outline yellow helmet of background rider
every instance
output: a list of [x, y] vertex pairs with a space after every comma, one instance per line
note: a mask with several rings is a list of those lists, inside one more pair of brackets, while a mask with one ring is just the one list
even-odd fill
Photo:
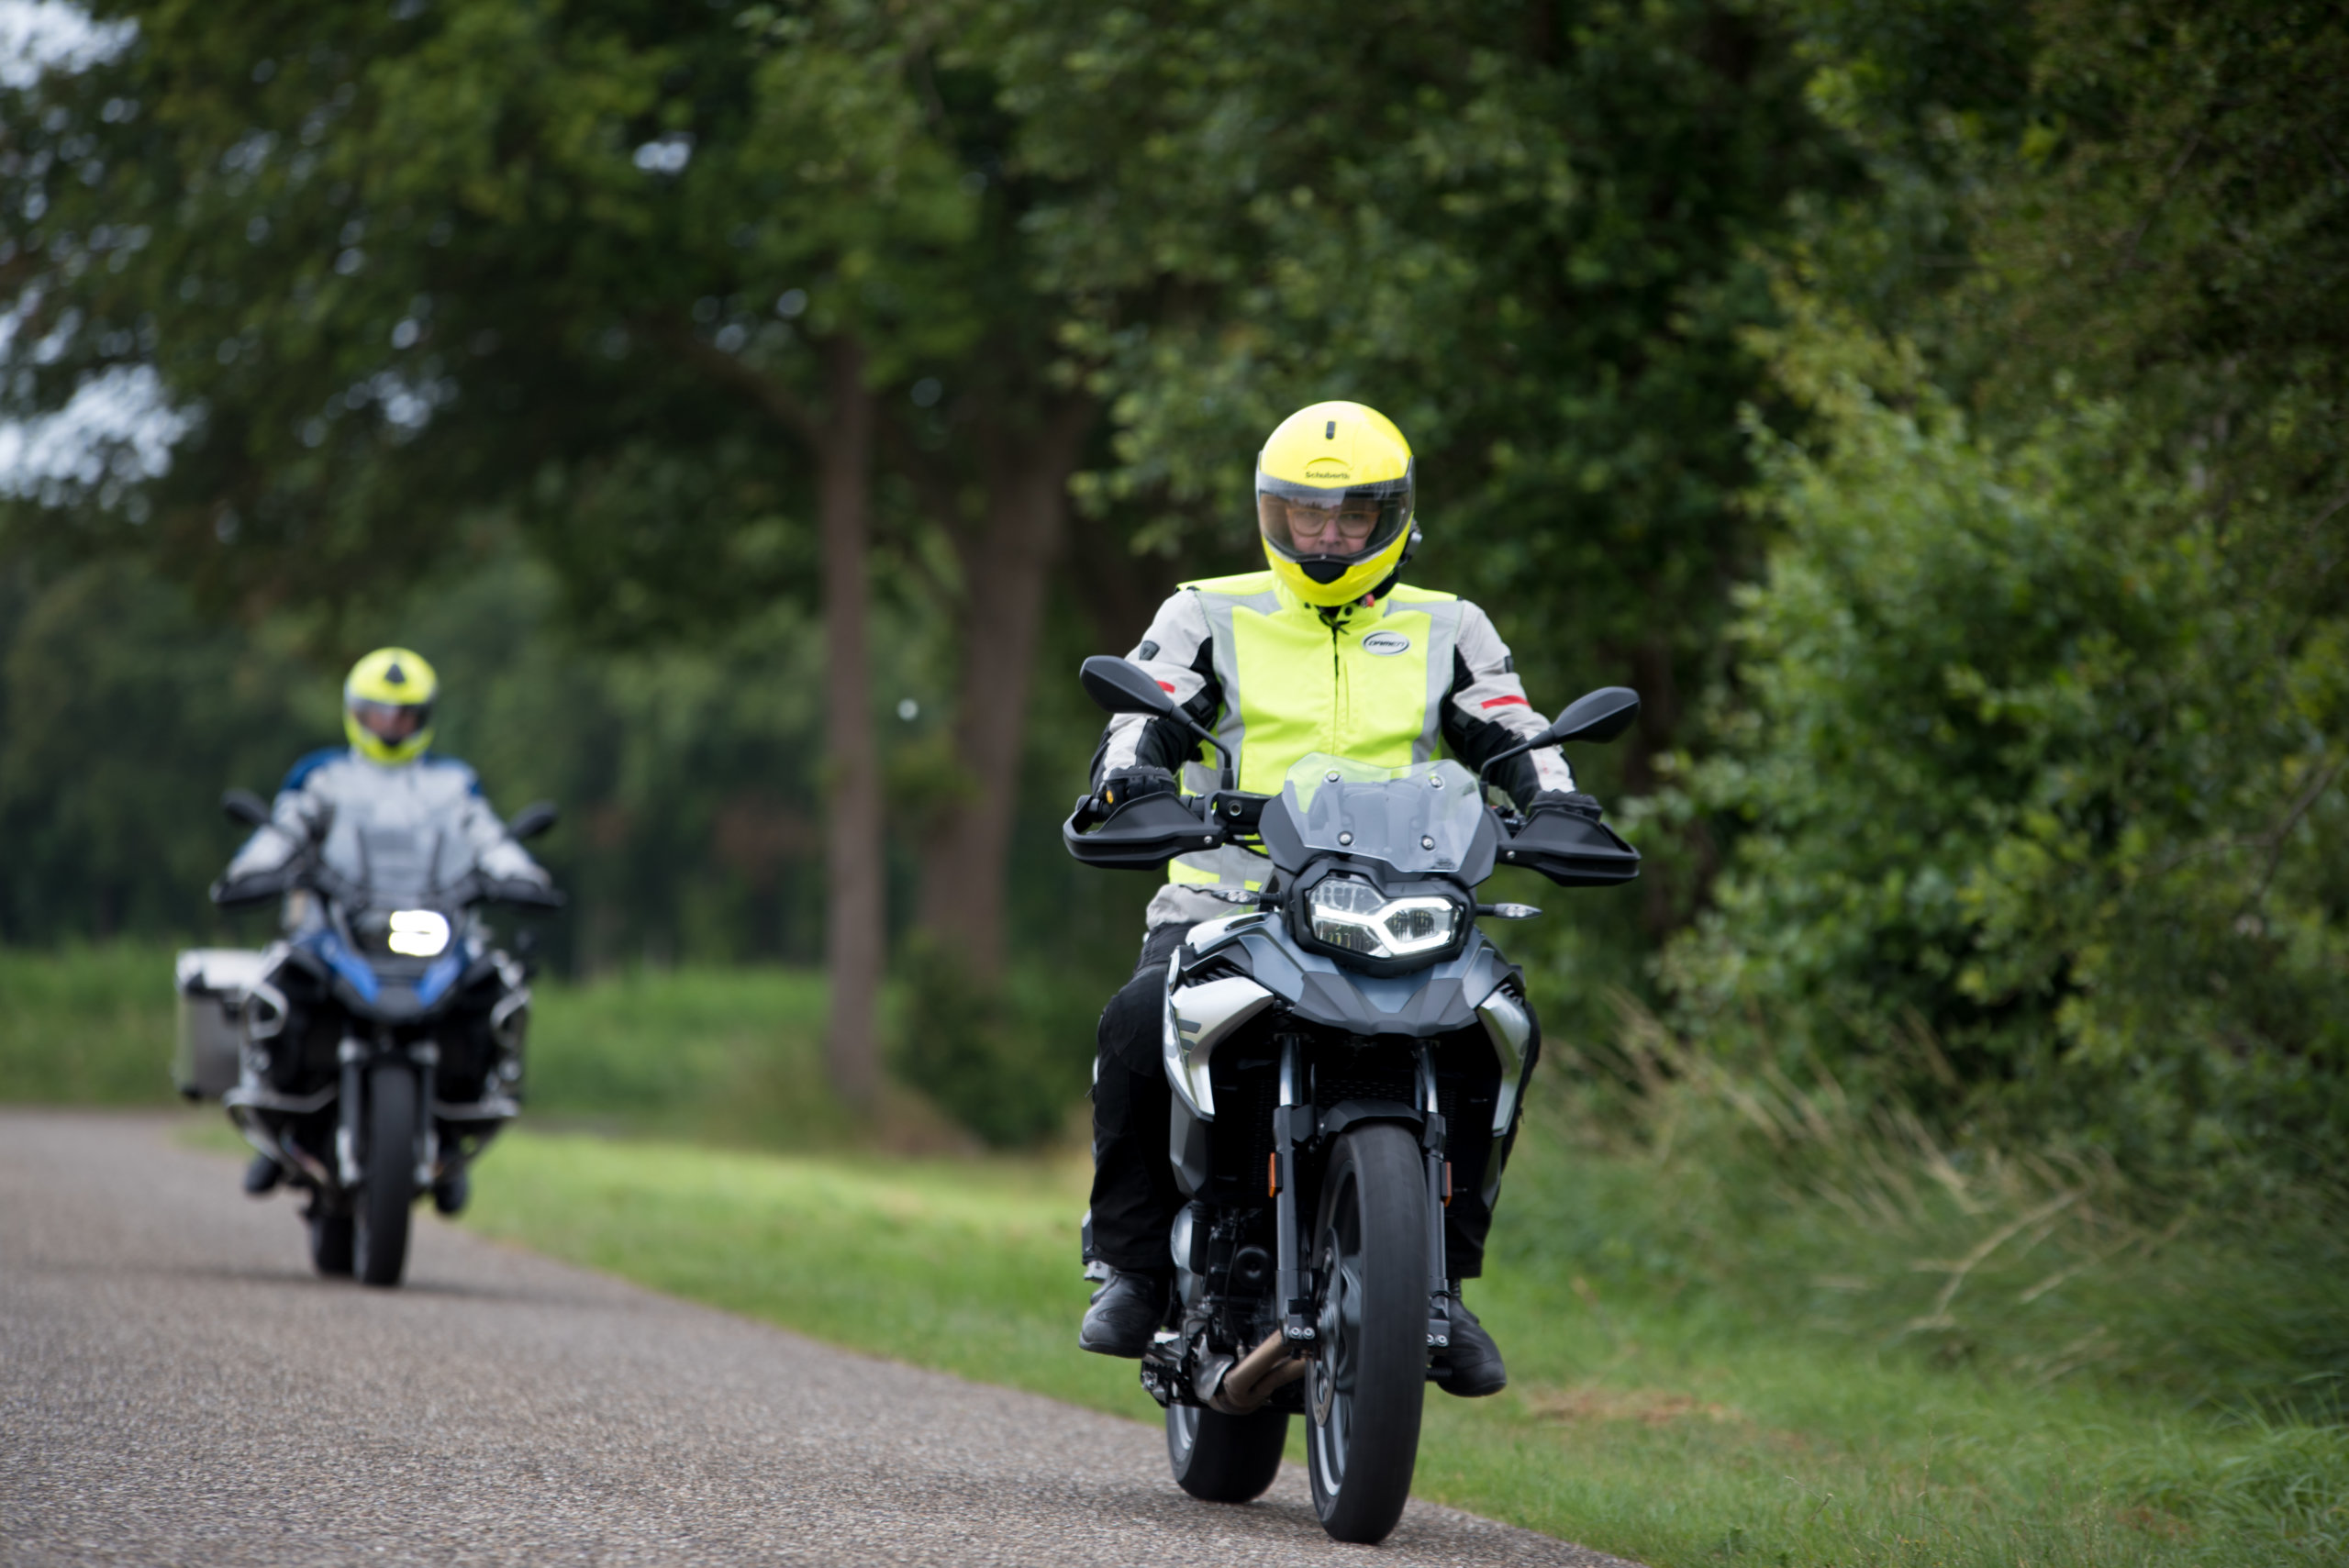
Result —
[[389, 646], [366, 654], [351, 668], [344, 686], [344, 723], [349, 742], [363, 756], [381, 764], [405, 763], [421, 754], [430, 743], [432, 713], [438, 689], [437, 674], [429, 663], [410, 650]]
[[1290, 416], [1271, 433], [1258, 458], [1255, 486], [1260, 528], [1267, 559], [1275, 575], [1308, 604], [1330, 607], [1364, 599], [1401, 567], [1416, 537], [1413, 517], [1413, 458], [1400, 430], [1382, 414], [1359, 403], [1334, 401], [1313, 404]]

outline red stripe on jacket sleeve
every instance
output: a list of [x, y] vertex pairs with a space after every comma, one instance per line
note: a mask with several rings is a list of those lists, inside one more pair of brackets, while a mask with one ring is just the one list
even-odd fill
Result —
[[1162, 681], [1158, 682], [1163, 690], [1172, 693], [1175, 691], [1175, 686], [1171, 683]]
[[1480, 706], [1485, 709], [1507, 706], [1531, 706], [1527, 697], [1517, 695], [1505, 695], [1483, 702]]

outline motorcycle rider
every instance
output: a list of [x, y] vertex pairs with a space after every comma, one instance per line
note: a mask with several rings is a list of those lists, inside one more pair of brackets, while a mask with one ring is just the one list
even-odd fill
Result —
[[[386, 857], [409, 856], [427, 882], [446, 884], [472, 869], [486, 879], [545, 891], [552, 886], [549, 875], [510, 834], [485, 800], [473, 770], [461, 762], [429, 751], [440, 682], [430, 663], [409, 649], [390, 646], [367, 653], [351, 668], [342, 688], [347, 746], [313, 751], [295, 762], [273, 799], [271, 822], [256, 829], [232, 860], [213, 894], [224, 905], [285, 891], [284, 924], [291, 933], [321, 919], [316, 898], [289, 885], [298, 862], [315, 847], [330, 865], [383, 866]], [[285, 1025], [267, 1046], [271, 1076], [295, 1073], [310, 1032], [308, 1010], [291, 995]], [[274, 1188], [284, 1173], [269, 1155], [258, 1154], [244, 1173], [244, 1190], [258, 1196]], [[443, 1213], [455, 1213], [468, 1196], [462, 1175], [433, 1196]], [[428, 857], [416, 854], [424, 826], [440, 828]]]
[[[1258, 456], [1255, 484], [1259, 529], [1269, 570], [1186, 584], [1165, 601], [1129, 657], [1235, 754], [1240, 790], [1273, 794], [1293, 762], [1317, 750], [1395, 767], [1431, 760], [1440, 740], [1470, 769], [1548, 726], [1530, 705], [1508, 651], [1481, 609], [1453, 595], [1401, 584], [1398, 575], [1421, 536], [1414, 514], [1415, 463], [1404, 436], [1384, 415], [1355, 402], [1323, 402], [1295, 412], [1274, 430]], [[1171, 1095], [1160, 1057], [1166, 965], [1193, 924], [1232, 909], [1207, 890], [1258, 887], [1267, 862], [1236, 845], [1179, 856], [1146, 911], [1146, 936], [1134, 978], [1111, 999], [1099, 1020], [1094, 1095], [1094, 1178], [1086, 1242], [1088, 1273], [1107, 1272], [1079, 1331], [1082, 1349], [1127, 1358], [1143, 1355], [1167, 1311], [1173, 1278], [1168, 1234], [1183, 1201], [1165, 1154]], [[1204, 793], [1217, 786], [1214, 755], [1172, 720], [1122, 714], [1111, 718], [1091, 764], [1100, 806], [1158, 792]], [[1491, 1173], [1471, 1182], [1445, 1211], [1448, 1261], [1454, 1275], [1447, 1391], [1467, 1397], [1498, 1393], [1507, 1378], [1499, 1350], [1459, 1297], [1458, 1279], [1478, 1275], [1499, 1168], [1515, 1136], [1514, 1126], [1486, 1155]], [[1492, 777], [1522, 810], [1599, 814], [1554, 747], [1503, 762]]]

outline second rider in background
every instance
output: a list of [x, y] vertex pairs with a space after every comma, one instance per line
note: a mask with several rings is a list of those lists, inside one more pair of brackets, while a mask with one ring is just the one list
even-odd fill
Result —
[[[1275, 428], [1258, 457], [1255, 500], [1268, 570], [1186, 584], [1162, 605], [1141, 642], [1128, 655], [1232, 752], [1241, 791], [1275, 794], [1289, 766], [1319, 751], [1386, 767], [1431, 762], [1443, 746], [1470, 769], [1548, 726], [1529, 702], [1508, 650], [1481, 609], [1452, 595], [1403, 585], [1398, 577], [1420, 536], [1414, 514], [1414, 458], [1397, 426], [1364, 405], [1332, 401], [1305, 407]], [[1100, 1018], [1094, 1095], [1094, 1173], [1086, 1262], [1107, 1268], [1080, 1330], [1083, 1349], [1139, 1358], [1166, 1313], [1173, 1277], [1168, 1234], [1182, 1202], [1165, 1153], [1171, 1095], [1160, 1055], [1167, 961], [1194, 924], [1231, 909], [1204, 889], [1258, 887], [1267, 862], [1236, 845], [1179, 857], [1146, 911], [1147, 932], [1134, 978], [1113, 997]], [[1162, 791], [1209, 792], [1217, 774], [1196, 739], [1170, 721], [1129, 714], [1111, 718], [1092, 763], [1093, 789], [1105, 805]], [[1501, 763], [1493, 779], [1521, 809], [1598, 813], [1554, 747]], [[1465, 1306], [1454, 1305], [1447, 1391], [1466, 1396], [1498, 1393], [1507, 1378], [1499, 1351]], [[1447, 1257], [1458, 1278], [1477, 1276], [1492, 1212], [1473, 1186], [1446, 1208]]]
[[[349, 673], [343, 692], [346, 746], [316, 751], [295, 762], [274, 798], [270, 824], [258, 829], [235, 855], [215, 894], [234, 900], [248, 887], [274, 892], [299, 858], [313, 851], [343, 873], [364, 883], [388, 857], [410, 862], [429, 844], [429, 863], [408, 868], [434, 884], [452, 882], [467, 872], [544, 892], [551, 886], [548, 873], [514, 838], [491, 806], [472, 767], [429, 751], [440, 684], [431, 664], [408, 649], [392, 647], [366, 654]], [[246, 1068], [260, 1067], [284, 1089], [305, 1070], [330, 1061], [337, 1043], [310, 1028], [314, 1015], [324, 1016], [298, 988], [285, 993], [291, 1010], [286, 1025]], [[308, 929], [320, 918], [317, 901], [306, 892], [293, 891], [286, 901], [284, 921], [289, 936]], [[245, 1191], [260, 1196], [276, 1186], [284, 1173], [271, 1155], [256, 1154], [245, 1175]], [[433, 1194], [440, 1211], [454, 1214], [468, 1199], [462, 1173]], [[454, 1059], [449, 1082], [462, 1082]]]

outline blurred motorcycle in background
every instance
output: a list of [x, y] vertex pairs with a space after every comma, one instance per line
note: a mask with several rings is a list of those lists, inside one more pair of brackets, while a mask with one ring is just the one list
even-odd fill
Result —
[[[181, 1022], [173, 1077], [187, 1098], [218, 1098], [240, 1133], [264, 1157], [248, 1176], [247, 1190], [263, 1193], [281, 1181], [304, 1193], [311, 1259], [317, 1273], [395, 1286], [406, 1270], [413, 1205], [427, 1193], [443, 1214], [463, 1207], [472, 1162], [518, 1112], [530, 996], [527, 944], [501, 950], [483, 917], [488, 906], [555, 908], [562, 895], [540, 883], [484, 876], [459, 836], [429, 820], [380, 819], [336, 826], [328, 815], [279, 872], [215, 886], [214, 900], [226, 909], [284, 901], [284, 936], [263, 950], [192, 949], [177, 957]], [[272, 824], [270, 808], [250, 791], [231, 790], [221, 802], [229, 817], [260, 829]], [[529, 840], [555, 825], [554, 806], [529, 806], [506, 825], [514, 840]]]

